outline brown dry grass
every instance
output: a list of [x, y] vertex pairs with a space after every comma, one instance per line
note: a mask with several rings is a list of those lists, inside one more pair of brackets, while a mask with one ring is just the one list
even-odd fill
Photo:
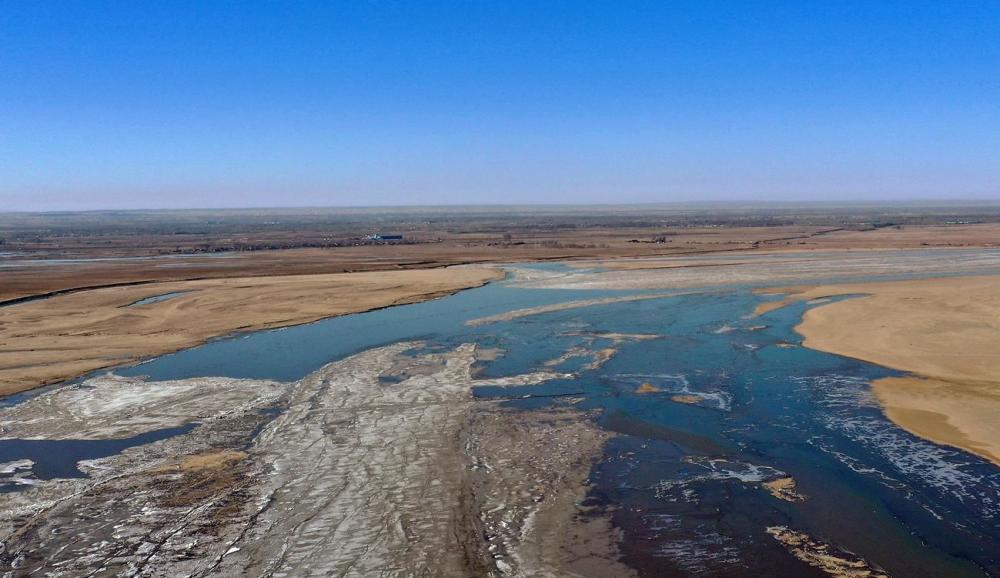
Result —
[[188, 456], [180, 463], [179, 468], [185, 471], [190, 471], [219, 468], [246, 458], [247, 454], [241, 451], [227, 450]]
[[[501, 272], [492, 269], [442, 268], [405, 271], [221, 279], [96, 289], [0, 308], [0, 394], [8, 394], [67, 379], [96, 369], [119, 365], [193, 346], [211, 338], [235, 332], [300, 324], [328, 317], [428, 299], [478, 285], [499, 277]], [[145, 297], [177, 291], [191, 291], [171, 300], [135, 307], [125, 306]]]
[[[402, 245], [377, 245], [256, 251], [221, 254], [183, 255], [135, 261], [90, 261], [70, 263], [52, 263], [42, 266], [0, 269], [0, 301], [61, 290], [117, 284], [214, 278], [314, 274], [439, 267], [457, 264], [579, 259], [595, 259], [600, 266], [617, 268], [696, 267], [698, 262], [676, 264], [629, 260], [635, 257], [721, 252], [834, 250], [839, 249], [914, 248], [925, 246], [1000, 246], [1000, 224], [951, 226], [912, 226], [864, 231], [830, 231], [829, 227], [807, 226], [735, 227], [694, 227], [673, 229], [663, 244], [650, 243], [660, 230], [655, 228], [604, 228], [526, 231], [515, 232], [513, 243], [504, 243], [500, 233], [441, 233], [442, 241]], [[104, 250], [92, 247], [73, 255], [92, 258], [146, 255], [173, 249], [171, 239], [147, 239], [141, 236], [131, 240], [136, 247], [130, 254], [123, 239], [115, 247]], [[52, 256], [52, 252], [41, 251], [39, 257]]]

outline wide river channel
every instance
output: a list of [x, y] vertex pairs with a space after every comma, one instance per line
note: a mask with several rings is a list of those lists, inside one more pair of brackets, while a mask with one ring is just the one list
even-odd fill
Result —
[[[572, 301], [634, 295], [643, 292], [520, 288], [507, 280], [429, 302], [334, 318], [301, 326], [235, 336], [115, 371], [160, 380], [220, 376], [290, 381], [299, 379], [327, 363], [366, 349], [403, 340], [422, 340], [427, 348], [450, 348], [469, 341], [504, 353], [480, 368], [485, 377], [535, 372], [574, 348], [617, 348], [616, 356], [593, 370], [581, 370], [586, 358], [570, 358], [553, 369], [577, 373], [577, 377], [513, 389], [477, 389], [474, 395], [510, 397], [509, 404], [531, 411], [572, 395], [581, 409], [601, 409], [600, 426], [616, 433], [592, 471], [589, 504], [606, 505], [622, 535], [621, 550], [624, 562], [648, 575], [712, 575], [731, 576], [800, 575], [804, 567], [773, 534], [773, 528], [789, 528], [857, 556], [892, 576], [1000, 576], [1000, 473], [995, 466], [975, 456], [914, 437], [885, 419], [869, 391], [869, 381], [895, 373], [874, 365], [806, 349], [793, 328], [809, 304], [799, 303], [754, 318], [751, 313], [767, 296], [755, 295], [749, 287], [713, 288], [705, 292], [552, 311], [472, 326], [467, 321], [516, 310]], [[760, 482], [782, 476], [793, 477], [801, 501], [777, 499]], [[615, 341], [614, 334], [655, 334], [660, 338], [638, 341]], [[560, 264], [533, 267], [552, 272]]]

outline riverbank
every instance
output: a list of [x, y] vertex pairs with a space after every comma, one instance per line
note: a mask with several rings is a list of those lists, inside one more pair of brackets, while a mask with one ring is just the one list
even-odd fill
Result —
[[[234, 333], [302, 324], [325, 318], [432, 299], [502, 278], [500, 269], [459, 267], [413, 270], [239, 278], [157, 283], [89, 290], [0, 308], [0, 395], [8, 395], [71, 378], [99, 369], [126, 364], [201, 344], [210, 339]], [[137, 306], [145, 298], [177, 294], [171, 298]]]
[[793, 288], [781, 303], [855, 294], [860, 297], [817, 306], [806, 312], [796, 330], [805, 337], [804, 346], [862, 360], [905, 372], [911, 375], [876, 380], [872, 387], [888, 418], [915, 435], [966, 450], [1000, 465], [1000, 425], [994, 417], [1000, 414], [1000, 298], [1000, 276], [972, 276], [871, 283], [859, 283]]

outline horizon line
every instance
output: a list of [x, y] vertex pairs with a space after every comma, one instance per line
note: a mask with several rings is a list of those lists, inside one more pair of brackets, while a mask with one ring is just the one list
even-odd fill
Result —
[[378, 211], [432, 209], [446, 210], [465, 209], [499, 209], [538, 208], [561, 209], [677, 207], [707, 207], [734, 206], [769, 207], [803, 207], [868, 206], [897, 207], [936, 206], [1000, 206], [1000, 194], [995, 198], [961, 198], [957, 199], [939, 198], [827, 200], [717, 200], [695, 201], [661, 201], [610, 203], [587, 202], [581, 203], [554, 203], [540, 202], [518, 203], [462, 203], [359, 205], [323, 205], [311, 204], [226, 206], [152, 207], [73, 209], [24, 210], [0, 210], [0, 215], [107, 213], [230, 211], [303, 210], [339, 210], [354, 211], [359, 210]]

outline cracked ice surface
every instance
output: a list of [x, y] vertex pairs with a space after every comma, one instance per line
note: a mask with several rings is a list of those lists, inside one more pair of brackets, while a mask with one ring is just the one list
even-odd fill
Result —
[[[552, 551], [529, 555], [535, 569], [561, 558], [559, 541], [568, 531], [591, 464], [606, 438], [589, 419], [565, 408], [560, 413], [500, 411], [497, 402], [472, 398], [472, 386], [533, 384], [570, 375], [543, 371], [482, 381], [473, 378], [476, 347], [469, 343], [448, 351], [410, 356], [417, 343], [400, 343], [358, 353], [292, 383], [204, 378], [158, 383], [110, 376], [53, 392], [0, 412], [13, 434], [100, 439], [195, 420], [200, 424], [189, 432], [84, 463], [89, 478], [46, 480], [24, 491], [0, 496], [0, 562], [21, 572], [45, 575], [208, 575], [298, 576], [319, 575], [524, 575], [517, 567], [530, 559], [516, 537], [547, 528]], [[501, 524], [508, 560], [486, 552], [482, 531], [493, 522], [479, 505], [505, 503], [518, 514]], [[487, 472], [474, 469], [479, 460], [507, 467]], [[284, 411], [270, 420], [259, 409], [277, 406]], [[561, 451], [534, 452], [538, 442]], [[403, 379], [386, 384], [387, 371]], [[530, 493], [518, 484], [530, 478]], [[530, 438], [532, 448], [517, 448]], [[524, 431], [513, 437], [498, 433]]]

